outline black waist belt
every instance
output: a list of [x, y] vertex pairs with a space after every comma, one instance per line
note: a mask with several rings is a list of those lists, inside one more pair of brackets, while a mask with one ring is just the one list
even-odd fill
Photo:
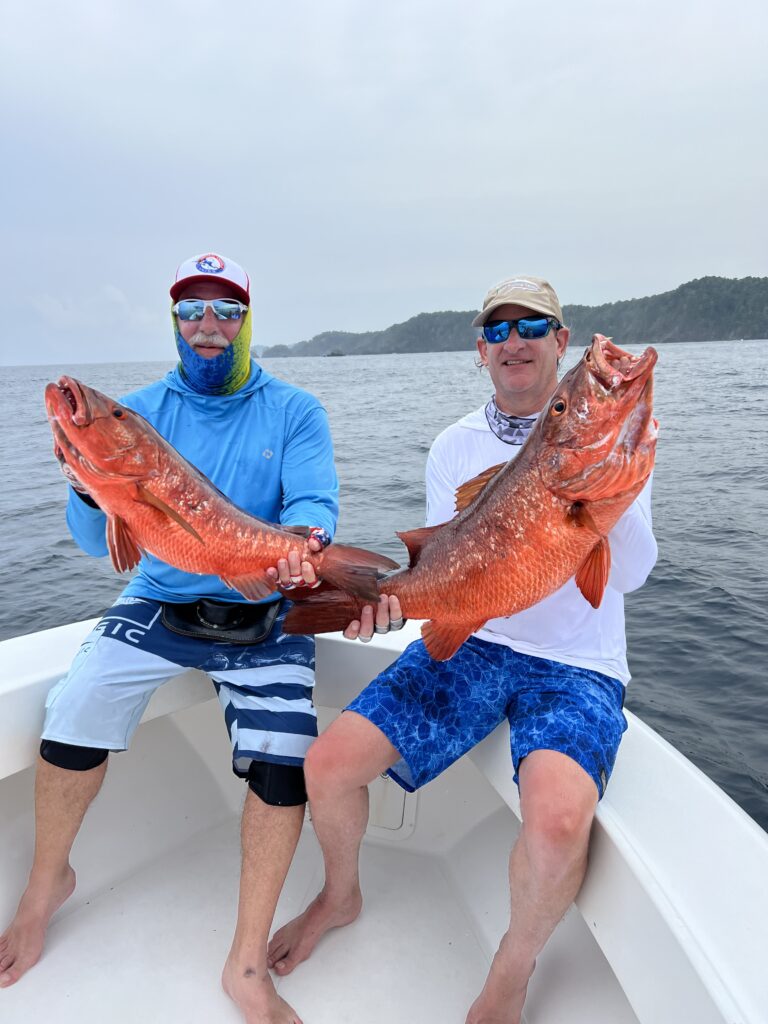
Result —
[[277, 600], [262, 604], [227, 603], [205, 599], [189, 603], [162, 603], [162, 622], [170, 630], [181, 635], [236, 644], [256, 644], [266, 639], [273, 626], [283, 601]]

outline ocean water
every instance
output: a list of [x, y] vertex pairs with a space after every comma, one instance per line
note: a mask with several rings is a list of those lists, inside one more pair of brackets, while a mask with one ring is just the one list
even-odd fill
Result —
[[[626, 599], [631, 681], [626, 704], [693, 761], [768, 831], [768, 446], [765, 438], [768, 373], [768, 341], [687, 343], [661, 346], [656, 376], [656, 414], [661, 426], [654, 484], [654, 527], [661, 551], [649, 583]], [[269, 372], [316, 393], [329, 411], [341, 484], [340, 540], [365, 545], [403, 561], [405, 551], [394, 532], [422, 525], [424, 510], [423, 470], [430, 443], [440, 430], [487, 400], [490, 393], [488, 374], [475, 368], [472, 352], [263, 360]], [[96, 615], [111, 603], [122, 585], [106, 560], [95, 560], [80, 552], [69, 536], [64, 519], [65, 484], [55, 461], [43, 403], [44, 384], [65, 372], [115, 396], [156, 379], [172, 365], [164, 362], [3, 368], [4, 396], [0, 412], [0, 462], [4, 484], [0, 496], [0, 639]], [[573, 351], [564, 364], [566, 370], [581, 354]]]

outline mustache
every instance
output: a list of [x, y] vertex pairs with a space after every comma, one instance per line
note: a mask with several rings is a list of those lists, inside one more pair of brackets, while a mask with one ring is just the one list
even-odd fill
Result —
[[198, 346], [217, 347], [223, 349], [228, 348], [231, 342], [218, 332], [210, 335], [200, 331], [197, 332], [189, 339], [188, 344], [194, 348]]

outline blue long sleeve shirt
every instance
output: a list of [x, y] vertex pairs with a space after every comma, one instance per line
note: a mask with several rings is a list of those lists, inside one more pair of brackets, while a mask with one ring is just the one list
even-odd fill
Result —
[[[176, 368], [159, 381], [125, 396], [120, 402], [144, 416], [183, 456], [213, 482], [236, 505], [262, 519], [288, 526], [319, 526], [334, 534], [338, 513], [338, 485], [327, 415], [319, 401], [309, 393], [276, 379], [252, 361], [251, 376], [244, 387], [232, 395], [202, 395], [190, 388]], [[246, 600], [228, 587], [216, 576], [186, 573], [146, 553], [139, 563], [137, 574], [123, 591], [123, 596], [143, 597], [172, 602], [192, 601], [202, 597], [234, 602]], [[66, 517], [72, 537], [87, 554], [107, 556], [105, 513], [88, 505], [70, 488]]]

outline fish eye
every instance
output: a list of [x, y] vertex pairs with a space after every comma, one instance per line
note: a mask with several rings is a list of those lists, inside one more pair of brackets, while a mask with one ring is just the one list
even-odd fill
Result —
[[122, 418], [123, 416], [123, 410], [119, 408], [117, 408], [113, 410], [113, 416], [116, 418]]
[[565, 400], [561, 398], [557, 400], [552, 404], [550, 412], [554, 415], [558, 416], [565, 412], [567, 406]]

